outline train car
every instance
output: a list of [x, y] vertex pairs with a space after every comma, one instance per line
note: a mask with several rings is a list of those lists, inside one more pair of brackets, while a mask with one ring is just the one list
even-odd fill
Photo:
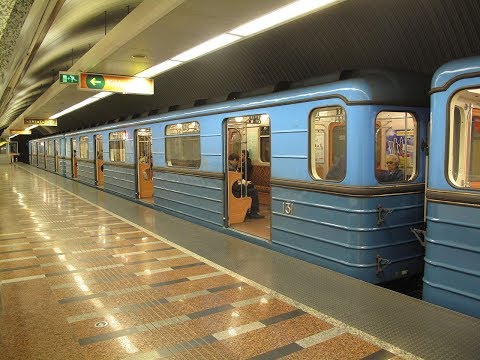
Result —
[[[425, 148], [428, 113], [428, 79], [418, 75], [380, 71], [347, 71], [330, 78], [291, 84], [290, 89], [252, 97], [244, 94], [230, 94], [236, 99], [98, 127], [63, 135], [67, 163], [70, 154], [71, 177], [87, 184], [100, 187], [107, 191], [140, 201], [172, 214], [306, 260], [372, 283], [379, 283], [419, 273], [423, 268], [423, 249], [410, 229], [423, 223], [424, 206]], [[248, 152], [250, 160], [242, 162], [241, 157]]]
[[427, 194], [427, 221], [425, 267], [423, 296], [424, 300], [476, 317], [480, 317], [480, 225], [478, 219], [480, 219], [480, 56], [451, 62], [441, 67], [435, 74], [432, 80], [431, 100], [432, 110], [429, 176]]

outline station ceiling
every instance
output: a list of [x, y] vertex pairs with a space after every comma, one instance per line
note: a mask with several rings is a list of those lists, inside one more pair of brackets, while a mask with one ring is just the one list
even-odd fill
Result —
[[[197, 99], [226, 98], [229, 93], [270, 87], [281, 82], [295, 81], [349, 69], [382, 68], [405, 70], [432, 75], [439, 66], [453, 59], [480, 54], [480, 1], [474, 0], [345, 0], [193, 60], [155, 77], [155, 94], [150, 96], [115, 94], [59, 118], [57, 128], [41, 127], [33, 130], [42, 134], [77, 129], [113, 121], [119, 121], [155, 111], [163, 111], [174, 105], [192, 105]], [[59, 85], [58, 71], [65, 70], [124, 75], [132, 75], [174, 56], [202, 42], [289, 3], [294, 0], [147, 0], [143, 1], [111, 0], [0, 1], [2, 8], [14, 2], [11, 12], [0, 16], [0, 128], [23, 128], [23, 118], [46, 118], [93, 95], [72, 86]]]

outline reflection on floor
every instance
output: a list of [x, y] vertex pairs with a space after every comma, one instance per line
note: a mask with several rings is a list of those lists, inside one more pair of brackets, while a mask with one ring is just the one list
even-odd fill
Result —
[[150, 204], [154, 204], [154, 198], [152, 197], [148, 198], [145, 198], [139, 199], [140, 201], [145, 202]]
[[232, 225], [231, 228], [246, 233], [268, 240], [270, 240], [271, 213], [270, 196], [271, 194], [267, 193], [259, 192], [260, 214], [266, 217], [262, 219], [252, 219], [246, 218], [244, 222], [242, 223]]

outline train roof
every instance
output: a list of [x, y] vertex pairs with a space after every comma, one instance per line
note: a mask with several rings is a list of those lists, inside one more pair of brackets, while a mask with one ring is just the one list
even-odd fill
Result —
[[454, 60], [443, 65], [434, 73], [432, 80], [431, 87], [433, 92], [445, 90], [450, 84], [459, 79], [467, 77], [480, 76], [480, 56]]
[[426, 75], [417, 73], [379, 70], [350, 70], [291, 83], [277, 91], [278, 87], [272, 87], [274, 92], [261, 95], [263, 89], [258, 89], [250, 92], [236, 93], [233, 97], [229, 95], [230, 100], [206, 105], [202, 102], [198, 102], [198, 106], [193, 106], [188, 108], [175, 106], [170, 107], [170, 111], [132, 120], [122, 121], [79, 130], [69, 131], [64, 134], [57, 134], [43, 138], [45, 139], [72, 134], [86, 133], [121, 127], [141, 126], [155, 122], [197, 117], [214, 114], [225, 113], [304, 102], [326, 98], [340, 98], [346, 103], [352, 105], [365, 105], [372, 104], [412, 106], [427, 107], [429, 100], [428, 93], [430, 80]]

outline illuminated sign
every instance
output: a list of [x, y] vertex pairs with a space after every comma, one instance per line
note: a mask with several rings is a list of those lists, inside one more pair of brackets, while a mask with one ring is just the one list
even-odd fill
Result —
[[80, 82], [78, 86], [80, 90], [99, 91], [112, 92], [130, 94], [152, 95], [154, 92], [154, 84], [153, 79], [149, 79], [137, 77], [132, 77], [112, 75], [87, 73], [80, 73]]
[[16, 135], [14, 134], [21, 135], [31, 135], [31, 130], [16, 130], [10, 129], [12, 130], [9, 130], [11, 135]]
[[24, 119], [24, 125], [29, 125], [48, 126], [57, 126], [57, 120], [55, 119]]
[[79, 75], [77, 74], [73, 74], [65, 72], [60, 72], [59, 75], [59, 80], [60, 84], [78, 84], [79, 82]]

